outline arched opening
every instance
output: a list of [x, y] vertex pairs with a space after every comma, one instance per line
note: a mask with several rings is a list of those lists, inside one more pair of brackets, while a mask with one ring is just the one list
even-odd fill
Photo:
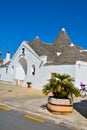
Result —
[[25, 84], [25, 80], [27, 73], [27, 63], [25, 59], [23, 58], [21, 58], [18, 62], [16, 66], [15, 77], [17, 86], [18, 85], [24, 86]]
[[27, 63], [25, 59], [23, 58], [22, 57], [19, 61], [19, 62], [23, 69], [25, 73], [26, 76], [27, 73]]

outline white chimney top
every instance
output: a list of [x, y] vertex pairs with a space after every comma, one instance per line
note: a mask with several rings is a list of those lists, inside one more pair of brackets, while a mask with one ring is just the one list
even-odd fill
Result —
[[6, 55], [6, 62], [10, 61], [10, 52], [7, 52]]

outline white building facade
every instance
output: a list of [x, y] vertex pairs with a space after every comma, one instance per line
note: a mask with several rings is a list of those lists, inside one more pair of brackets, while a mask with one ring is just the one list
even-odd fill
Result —
[[[48, 81], [51, 77], [51, 73], [61, 73], [61, 74], [65, 73], [71, 75], [75, 80], [75, 84], [79, 89], [80, 87], [80, 82], [84, 82], [82, 83], [87, 84], [87, 62], [82, 61], [78, 60], [75, 64], [69, 64], [53, 65], [55, 64], [49, 65], [45, 65], [45, 64], [47, 61], [47, 55], [44, 55], [40, 56], [28, 45], [26, 41], [23, 41], [16, 52], [12, 59], [10, 59], [10, 54], [7, 54], [6, 59], [0, 67], [0, 81], [4, 81], [9, 82], [13, 84], [20, 85], [25, 87], [27, 86], [27, 82], [31, 82], [32, 83], [31, 86], [35, 88], [42, 89], [43, 87]], [[56, 54], [59, 56], [59, 53]]]

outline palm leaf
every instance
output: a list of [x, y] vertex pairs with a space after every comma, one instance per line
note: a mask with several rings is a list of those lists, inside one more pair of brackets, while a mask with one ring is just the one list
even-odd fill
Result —
[[69, 95], [71, 95], [71, 99], [73, 94], [76, 96], [79, 96], [79, 91], [74, 85], [74, 77], [73, 79], [70, 75], [66, 74], [53, 73], [53, 75], [51, 79], [49, 79], [49, 83], [45, 85], [44, 84], [43, 90], [42, 90], [45, 95], [49, 95], [47, 94], [51, 93], [55, 96], [53, 97], [60, 98], [68, 98]]

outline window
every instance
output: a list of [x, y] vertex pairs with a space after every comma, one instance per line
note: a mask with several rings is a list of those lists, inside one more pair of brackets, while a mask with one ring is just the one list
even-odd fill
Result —
[[26, 53], [25, 52], [25, 48], [22, 48], [22, 54]]
[[8, 67], [6, 67], [6, 75], [8, 72]]
[[32, 75], [35, 75], [35, 65], [33, 63], [32, 68]]

